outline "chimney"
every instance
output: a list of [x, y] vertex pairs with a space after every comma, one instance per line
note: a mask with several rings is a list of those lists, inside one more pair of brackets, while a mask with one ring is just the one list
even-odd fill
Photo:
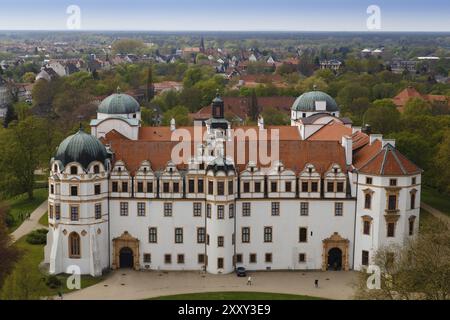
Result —
[[362, 127], [354, 126], [352, 128], [352, 134], [357, 133], [355, 132], [360, 132], [362, 131]]
[[351, 165], [352, 163], [353, 152], [352, 145], [353, 147], [352, 138], [348, 136], [343, 136], [342, 139], [342, 146], [344, 147], [345, 151], [346, 165]]
[[388, 144], [389, 144], [393, 147], [395, 148], [395, 146], [396, 140], [394, 139], [382, 139], [382, 148], [383, 148]]
[[383, 135], [381, 134], [371, 134], [369, 137], [369, 144], [371, 145], [376, 141], [374, 140], [378, 140], [382, 141], [382, 139]]
[[260, 114], [258, 117], [258, 124], [259, 130], [264, 130], [264, 120], [262, 116]]
[[176, 127], [176, 123], [174, 118], [172, 118], [170, 122], [170, 131], [173, 131], [171, 132], [175, 131]]

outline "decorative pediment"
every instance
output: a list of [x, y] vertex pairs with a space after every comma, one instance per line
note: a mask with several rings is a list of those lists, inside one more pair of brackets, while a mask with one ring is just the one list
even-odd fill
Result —
[[343, 243], [348, 243], [349, 241], [349, 240], [342, 237], [338, 232], [334, 232], [330, 237], [323, 240], [323, 242]]
[[138, 239], [131, 236], [128, 231], [124, 231], [121, 236], [118, 237], [113, 239], [113, 242], [120, 241], [128, 241], [133, 242], [131, 241], [138, 242], [140, 241]]

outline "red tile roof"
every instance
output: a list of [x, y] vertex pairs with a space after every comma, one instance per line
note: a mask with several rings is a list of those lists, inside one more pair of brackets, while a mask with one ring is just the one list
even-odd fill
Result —
[[415, 88], [411, 87], [408, 87], [403, 90], [396, 96], [392, 99], [394, 104], [398, 107], [399, 111], [403, 111], [403, 109], [406, 104], [410, 99], [415, 98], [419, 98], [425, 100], [429, 102], [437, 101], [444, 102], [449, 102], [450, 98], [444, 95], [432, 95], [420, 94]]

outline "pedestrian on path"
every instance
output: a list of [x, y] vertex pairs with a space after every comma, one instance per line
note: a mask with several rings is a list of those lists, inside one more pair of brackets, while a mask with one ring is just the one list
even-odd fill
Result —
[[252, 285], [252, 280], [251, 276], [249, 276], [247, 281], [247, 285], [251, 285], [250, 286]]
[[319, 280], [317, 278], [314, 283], [315, 284], [315, 288], [318, 288], [319, 284]]

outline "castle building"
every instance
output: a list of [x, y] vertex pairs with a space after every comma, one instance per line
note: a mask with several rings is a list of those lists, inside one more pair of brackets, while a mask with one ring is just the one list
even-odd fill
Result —
[[[395, 141], [383, 139], [381, 135], [364, 133], [347, 119], [339, 117], [339, 107], [332, 97], [318, 90], [302, 94], [292, 105], [291, 126], [266, 126], [260, 117], [257, 126], [233, 127], [224, 117], [224, 104], [219, 94], [212, 102], [210, 119], [201, 127], [177, 127], [174, 119], [168, 127], [141, 127], [139, 105], [132, 97], [119, 92], [108, 97], [100, 104], [96, 119], [91, 121], [91, 135], [81, 130], [63, 140], [51, 162], [49, 181], [49, 230], [45, 258], [52, 274], [64, 273], [72, 265], [78, 266], [83, 274], [98, 276], [106, 269], [131, 268], [138, 270], [205, 270], [210, 273], [230, 273], [239, 265], [251, 270], [359, 270], [369, 265], [378, 249], [390, 245], [403, 245], [417, 235], [418, 229], [421, 177], [421, 170], [395, 149]], [[270, 156], [278, 155], [269, 161], [260, 156], [268, 145]], [[250, 156], [252, 150], [257, 150], [257, 157]]]

